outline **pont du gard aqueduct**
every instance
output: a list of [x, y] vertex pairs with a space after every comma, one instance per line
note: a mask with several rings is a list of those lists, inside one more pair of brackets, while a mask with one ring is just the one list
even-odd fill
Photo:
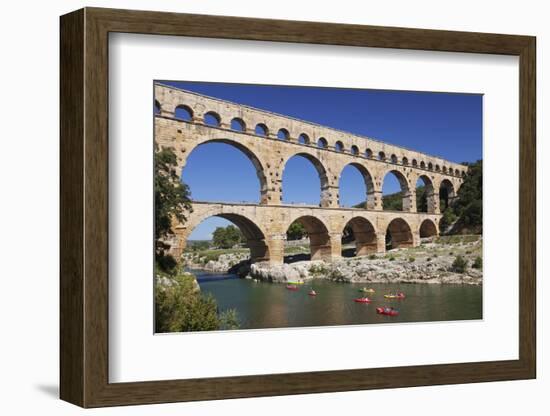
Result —
[[[213, 216], [225, 218], [239, 227], [247, 241], [252, 261], [268, 261], [273, 264], [282, 263], [287, 230], [294, 221], [300, 221], [308, 233], [312, 260], [322, 259], [328, 261], [341, 257], [341, 238], [346, 226], [351, 227], [355, 240], [357, 256], [386, 251], [386, 233], [390, 234], [392, 248], [418, 246], [421, 238], [439, 234], [440, 196], [445, 204], [451, 204], [466, 174], [467, 167], [419, 152], [313, 123], [155, 83], [155, 141], [161, 147], [173, 147], [178, 159], [178, 174], [184, 170], [188, 156], [196, 147], [209, 142], [219, 142], [231, 145], [243, 152], [254, 165], [260, 184], [259, 204], [192, 201], [192, 210], [184, 224], [175, 224], [175, 236], [169, 241], [171, 254], [179, 258], [193, 229], [204, 220]], [[320, 179], [320, 204], [316, 206], [282, 204], [282, 177], [286, 162], [295, 155], [303, 156], [315, 166]], [[364, 179], [366, 187], [365, 206], [361, 208], [341, 207], [339, 199], [339, 179], [342, 171], [349, 164], [358, 169]], [[402, 211], [383, 210], [382, 187], [385, 176], [391, 172], [399, 179], [402, 197]], [[424, 183], [427, 199], [427, 212], [416, 212], [416, 184], [419, 179]]]

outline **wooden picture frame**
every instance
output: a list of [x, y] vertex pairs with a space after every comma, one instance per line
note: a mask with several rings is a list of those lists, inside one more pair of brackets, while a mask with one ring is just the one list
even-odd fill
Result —
[[[521, 36], [290, 21], [92, 8], [84, 8], [61, 17], [60, 63], [61, 67], [61, 166], [60, 325], [60, 395], [62, 399], [83, 407], [92, 407], [312, 393], [536, 378], [536, 373], [536, 254], [536, 227], [535, 62], [536, 42], [534, 37]], [[110, 32], [286, 42], [510, 55], [519, 56], [520, 75], [519, 86], [520, 141], [519, 146], [520, 173], [519, 242], [519, 359], [515, 360], [297, 373], [122, 383], [109, 383], [108, 372], [108, 108], [108, 36]]]

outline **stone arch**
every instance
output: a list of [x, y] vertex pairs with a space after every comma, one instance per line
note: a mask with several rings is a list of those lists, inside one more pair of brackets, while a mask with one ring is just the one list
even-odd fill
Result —
[[221, 143], [229, 145], [244, 153], [253, 165], [256, 171], [256, 174], [260, 184], [260, 203], [263, 204], [269, 203], [268, 196], [269, 187], [264, 165], [256, 154], [249, 148], [238, 141], [227, 138], [216, 138], [212, 139], [208, 139], [200, 143], [189, 151], [181, 167], [181, 174], [184, 168], [185, 161], [194, 150], [209, 143]]
[[328, 142], [324, 137], [320, 137], [317, 142], [317, 147], [325, 149], [328, 147]]
[[378, 154], [378, 160], [383, 161], [387, 160], [386, 159], [386, 156], [384, 152], [382, 151], [381, 150]]
[[421, 161], [420, 163], [420, 167], [421, 169], [425, 169], [426, 167], [426, 165], [424, 161]]
[[241, 132], [246, 132], [246, 124], [243, 119], [236, 117], [232, 119], [231, 122], [230, 126], [231, 130]]
[[204, 124], [214, 127], [220, 127], [221, 125], [221, 118], [219, 114], [213, 111], [209, 111], [204, 114], [203, 118]]
[[310, 254], [311, 260], [330, 260], [332, 256], [331, 240], [328, 228], [322, 220], [310, 215], [304, 215], [296, 218], [287, 226], [285, 232], [286, 232], [292, 223], [297, 222], [303, 225], [306, 230], [310, 243]]
[[393, 153], [390, 157], [391, 163], [397, 164], [398, 163], [398, 159], [396, 155], [394, 154]]
[[258, 123], [255, 127], [255, 134], [258, 136], [264, 137], [268, 137], [269, 133], [269, 131], [267, 125], [263, 123]]
[[160, 103], [156, 98], [154, 101], [154, 114], [156, 115], [160, 115], [162, 110], [162, 107]]
[[357, 156], [359, 153], [359, 149], [356, 145], [352, 145], [350, 149], [351, 154]]
[[[306, 152], [299, 152], [290, 154], [282, 164], [281, 177], [282, 182], [285, 167], [290, 159], [296, 156], [302, 157], [306, 159], [312, 163], [318, 174], [320, 182], [320, 206], [325, 207], [330, 206], [330, 200], [329, 179], [327, 170], [320, 160], [316, 157]], [[282, 188], [281, 190], [281, 196], [282, 194]]]
[[404, 166], [408, 166], [409, 162], [408, 163], [408, 159], [407, 157], [403, 157], [402, 159], [402, 163]]
[[453, 203], [456, 196], [454, 186], [452, 182], [448, 179], [443, 179], [439, 186], [439, 190], [440, 208], [442, 212]]
[[239, 228], [246, 241], [245, 244], [250, 250], [251, 262], [269, 261], [270, 257], [269, 248], [266, 242], [266, 235], [260, 226], [251, 219], [241, 214], [223, 212], [221, 206], [219, 209], [215, 210], [210, 209], [202, 214], [195, 216], [191, 213], [189, 222], [185, 226], [185, 232], [181, 235], [183, 246], [184, 247], [189, 236], [196, 227], [205, 220], [212, 217], [218, 217], [223, 218], [229, 221]]
[[339, 184], [344, 170], [348, 166], [352, 166], [357, 169], [363, 178], [365, 185], [366, 194], [365, 195], [366, 204], [365, 208], [370, 209], [374, 209], [375, 205], [375, 191], [373, 177], [365, 166], [359, 163], [355, 162], [351, 162], [343, 166], [338, 176], [338, 182]]
[[355, 242], [356, 249], [355, 252], [355, 256], [363, 256], [368, 254], [377, 252], [377, 239], [376, 230], [371, 222], [367, 219], [363, 217], [358, 216], [352, 218], [347, 222], [342, 230], [342, 236], [347, 228], [351, 229]]
[[374, 158], [373, 157], [373, 151], [369, 148], [368, 147], [365, 151], [365, 157], [369, 158], [370, 159]]
[[433, 166], [432, 162], [429, 162], [428, 165], [428, 170], [433, 170]]
[[430, 237], [437, 236], [438, 233], [436, 224], [431, 220], [429, 219], [425, 219], [420, 225], [419, 230], [419, 234], [420, 238], [426, 238]]
[[335, 142], [334, 149], [338, 152], [344, 152], [345, 148], [344, 149], [344, 145], [341, 140], [340, 142], [339, 140]]
[[301, 133], [298, 137], [298, 143], [306, 145], [309, 145], [310, 143], [310, 139], [308, 135], [304, 133]]
[[290, 135], [289, 131], [285, 128], [282, 128], [278, 130], [277, 134], [277, 138], [281, 140], [287, 141], [290, 140]]
[[417, 206], [417, 212], [424, 212], [432, 214], [436, 212], [437, 203], [436, 199], [437, 197], [434, 188], [432, 180], [430, 179], [428, 175], [421, 174], [417, 177], [415, 186], [418, 186], [418, 181], [421, 180], [424, 185], [424, 193], [426, 200], [426, 208], [424, 211], [421, 206]]
[[393, 174], [397, 179], [399, 183], [401, 191], [402, 201], [402, 211], [410, 211], [412, 206], [411, 195], [409, 183], [407, 179], [403, 173], [399, 170], [395, 169], [390, 169], [385, 172], [383, 176], [381, 185], [381, 189], [383, 189], [383, 185], [385, 180], [388, 175]]
[[386, 231], [386, 244], [390, 246], [392, 249], [397, 248], [413, 247], [414, 241], [412, 232], [411, 228], [407, 222], [402, 218], [394, 218], [388, 225]]
[[187, 106], [189, 105], [180, 104], [175, 107], [174, 112], [174, 118], [181, 120], [190, 122], [193, 121], [194, 113], [191, 107]]

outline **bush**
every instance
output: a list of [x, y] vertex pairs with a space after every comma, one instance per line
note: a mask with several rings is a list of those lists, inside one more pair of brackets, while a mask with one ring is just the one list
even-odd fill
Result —
[[371, 260], [374, 260], [378, 257], [374, 254], [370, 254], [368, 258]]
[[472, 263], [472, 268], [479, 269], [483, 268], [482, 267], [482, 259], [479, 255], [474, 261], [473, 265]]
[[170, 255], [160, 255], [156, 257], [158, 268], [162, 271], [168, 274], [173, 274], [177, 271], [176, 270], [177, 263], [174, 257]]
[[394, 256], [390, 256], [389, 259], [389, 261], [395, 261], [396, 258]]
[[426, 261], [429, 262], [431, 262], [432, 258], [430, 257], [428, 257]]
[[158, 281], [155, 288], [155, 331], [159, 333], [170, 332], [205, 331], [221, 329], [234, 329], [238, 327], [238, 321], [235, 313], [228, 311], [218, 316], [217, 303], [213, 297], [202, 295], [192, 274], [183, 274], [170, 279], [169, 283]]
[[408, 261], [411, 263], [415, 261], [415, 257], [411, 257], [413, 256], [409, 257]]
[[455, 258], [455, 259], [452, 264], [452, 270], [458, 273], [464, 273], [466, 270], [468, 264], [466, 260], [461, 256], [460, 255]]

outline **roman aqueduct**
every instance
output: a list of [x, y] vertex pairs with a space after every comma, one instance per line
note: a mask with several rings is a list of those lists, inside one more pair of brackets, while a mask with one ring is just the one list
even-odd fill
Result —
[[[466, 166], [401, 147], [270, 112], [209, 97], [157, 83], [155, 87], [155, 140], [159, 146], [174, 148], [178, 159], [179, 175], [183, 171], [188, 157], [195, 148], [205, 143], [216, 142], [226, 143], [242, 151], [254, 165], [260, 184], [261, 195], [259, 204], [193, 201], [193, 208], [185, 224], [175, 224], [175, 236], [169, 241], [172, 255], [179, 257], [185, 247], [187, 238], [196, 226], [209, 217], [218, 216], [229, 220], [240, 228], [251, 250], [252, 261], [268, 261], [275, 264], [283, 262], [286, 231], [295, 220], [301, 222], [309, 234], [311, 259], [332, 260], [341, 257], [341, 238], [346, 225], [352, 228], [356, 244], [356, 255], [386, 251], [386, 232], [391, 235], [392, 247], [419, 246], [420, 238], [439, 234], [440, 206], [440, 192], [445, 194], [447, 204], [452, 203], [466, 173]], [[282, 204], [282, 177], [286, 162], [296, 154], [305, 158], [314, 165], [319, 175], [321, 185], [319, 206], [311, 206]], [[365, 208], [342, 208], [339, 202], [339, 179], [342, 171], [349, 164], [358, 169], [366, 182]], [[402, 211], [383, 211], [382, 186], [385, 175], [391, 172], [398, 178], [402, 194]], [[427, 212], [416, 212], [416, 184], [419, 179], [424, 183], [427, 197]]]

